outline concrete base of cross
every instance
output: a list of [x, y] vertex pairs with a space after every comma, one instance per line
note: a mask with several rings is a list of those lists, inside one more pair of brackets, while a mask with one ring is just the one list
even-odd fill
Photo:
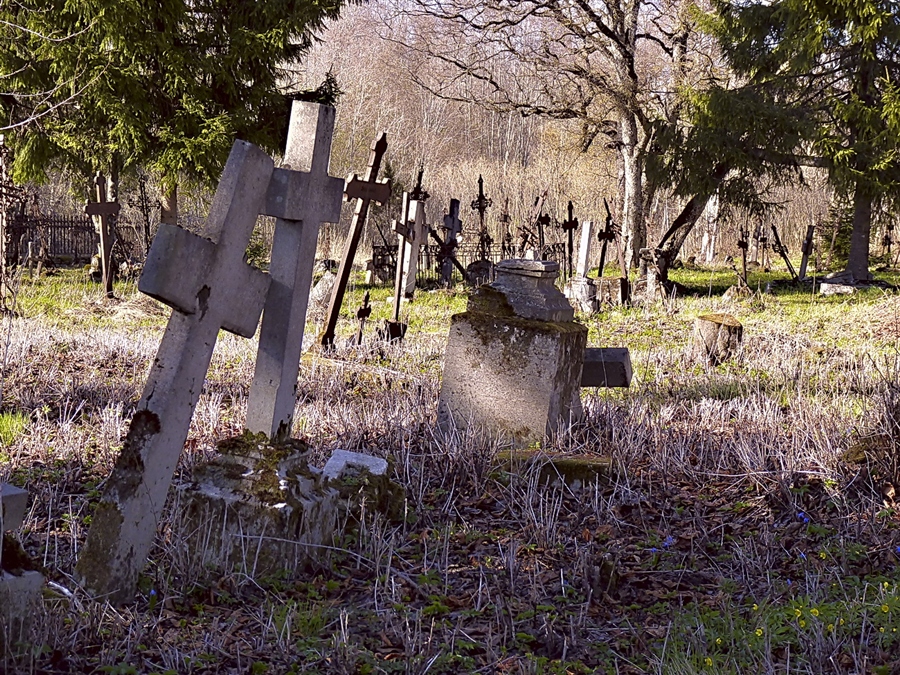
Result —
[[17, 576], [0, 570], [0, 657], [15, 656], [20, 649], [27, 648], [30, 636], [31, 619], [40, 600], [45, 578], [38, 571], [26, 571]]
[[376, 509], [395, 519], [402, 512], [404, 492], [387, 478], [387, 461], [376, 457], [344, 451], [336, 451], [323, 470], [309, 466], [307, 447], [296, 439], [273, 447], [263, 436], [248, 433], [222, 442], [219, 447], [222, 456], [194, 470], [194, 483], [178, 487], [173, 532], [176, 541], [182, 542], [184, 573], [200, 574], [212, 570], [222, 574], [237, 572], [256, 578], [283, 572], [293, 572], [313, 562], [323, 562], [343, 536], [341, 525], [358, 517], [363, 499], [367, 510]]

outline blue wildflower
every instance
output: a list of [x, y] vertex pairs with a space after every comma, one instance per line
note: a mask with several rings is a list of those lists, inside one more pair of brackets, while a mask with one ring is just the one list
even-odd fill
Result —
[[666, 538], [662, 544], [664, 548], [667, 548], [673, 545], [675, 542], [674, 538], [670, 535], [666, 537]]

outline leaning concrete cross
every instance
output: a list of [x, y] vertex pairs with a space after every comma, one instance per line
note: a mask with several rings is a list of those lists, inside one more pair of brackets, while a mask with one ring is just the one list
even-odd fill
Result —
[[345, 180], [328, 175], [335, 116], [335, 108], [314, 103], [294, 101], [284, 160], [285, 168], [274, 171], [263, 213], [276, 218], [269, 272], [272, 280], [266, 300], [261, 327], [255, 372], [248, 399], [247, 429], [275, 440], [284, 440], [290, 435], [296, 399], [296, 388], [319, 229], [322, 222], [339, 222]]
[[321, 337], [321, 344], [325, 347], [333, 346], [337, 321], [347, 286], [352, 265], [367, 216], [370, 202], [383, 205], [389, 201], [391, 192], [391, 184], [389, 180], [377, 180], [377, 176], [383, 156], [387, 148], [386, 134], [382, 133], [372, 145], [369, 164], [365, 179], [361, 179], [355, 174], [348, 179], [345, 189], [345, 200], [357, 199], [357, 205], [346, 241], [343, 254], [330, 300], [325, 327]]
[[112, 219], [120, 212], [120, 205], [116, 202], [107, 202], [107, 180], [99, 171], [95, 178], [97, 202], [86, 202], [85, 213], [94, 219], [95, 227], [100, 237], [100, 253], [104, 286], [107, 297], [113, 297], [112, 248], [115, 234]]
[[269, 277], [244, 262], [244, 255], [272, 175], [273, 161], [261, 149], [242, 141], [235, 142], [216, 192], [202, 237], [172, 225], [161, 224], [150, 251], [138, 286], [141, 291], [171, 306], [173, 310], [118, 459], [103, 496], [94, 513], [87, 539], [76, 566], [76, 576], [89, 593], [118, 603], [131, 599], [151, 548], [172, 476], [186, 439], [220, 328], [248, 337], [254, 335], [269, 284]]
[[413, 297], [415, 290], [418, 271], [418, 262], [421, 245], [424, 243], [427, 230], [425, 220], [425, 204], [424, 200], [411, 199], [409, 205], [409, 229], [410, 237], [405, 240], [405, 249], [403, 272], [403, 282], [402, 286], [404, 297], [409, 298]]

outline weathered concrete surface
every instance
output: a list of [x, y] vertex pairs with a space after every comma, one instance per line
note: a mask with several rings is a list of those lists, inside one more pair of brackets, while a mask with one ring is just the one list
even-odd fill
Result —
[[575, 276], [567, 280], [564, 291], [564, 295], [574, 307], [579, 311], [586, 314], [592, 314], [596, 312], [598, 308], [595, 280], [577, 276]]
[[[144, 273], [155, 296], [174, 307], [114, 470], [106, 483], [105, 493], [92, 515], [92, 524], [76, 565], [75, 576], [90, 595], [115, 602], [125, 602], [133, 598], [137, 582], [155, 538], [157, 525], [165, 504], [173, 472], [183, 448], [221, 326], [248, 332], [262, 305], [263, 295], [248, 299], [243, 286], [247, 278], [266, 278], [246, 265], [244, 255], [273, 171], [273, 161], [261, 149], [242, 141], [236, 141], [223, 173], [203, 233], [208, 242], [199, 244], [197, 250], [212, 251], [204, 262], [209, 267], [183, 267], [165, 254], [173, 243], [201, 240], [183, 231], [155, 239]], [[181, 285], [196, 289], [192, 299], [177, 293]], [[142, 291], [147, 287], [142, 276]]]
[[558, 264], [544, 261], [511, 260], [498, 263], [496, 282], [480, 287], [470, 298], [466, 312], [453, 316], [446, 350], [443, 381], [438, 407], [438, 425], [445, 433], [471, 425], [498, 439], [519, 447], [541, 442], [581, 418], [580, 385], [587, 330], [583, 325], [572, 322], [574, 311], [553, 283], [558, 271]]
[[574, 318], [574, 310], [554, 284], [559, 272], [559, 264], [547, 261], [514, 259], [502, 261], [495, 266], [495, 281], [489, 286], [503, 295], [515, 316], [525, 319], [531, 319], [548, 322], [571, 322]]
[[26, 571], [19, 575], [14, 575], [0, 570], [0, 657], [16, 653], [20, 646], [26, 648], [30, 640], [31, 619], [40, 600], [44, 581], [43, 575], [36, 571]]
[[27, 491], [5, 483], [0, 483], [0, 535], [4, 532], [16, 529], [20, 526], [23, 521], [27, 508], [28, 495]]
[[405, 492], [387, 477], [386, 460], [356, 453], [337, 450], [323, 471], [309, 465], [307, 446], [295, 440], [272, 446], [262, 434], [246, 434], [220, 443], [221, 456], [195, 469], [193, 482], [179, 487], [177, 513], [173, 533], [192, 569], [243, 573], [253, 576], [270, 575], [284, 571], [293, 572], [315, 561], [326, 560], [331, 546], [340, 545], [345, 532], [341, 528], [348, 520], [361, 517], [361, 509], [381, 511], [394, 520], [402, 511]]
[[596, 483], [609, 484], [616, 474], [615, 466], [609, 457], [596, 454], [584, 454], [578, 455], [570, 454], [548, 453], [532, 450], [514, 450], [498, 452], [495, 461], [499, 470], [519, 475], [526, 474], [529, 470], [538, 471], [538, 484], [558, 486], [564, 484], [573, 491]]
[[339, 222], [345, 180], [328, 175], [335, 114], [333, 107], [294, 100], [284, 159], [286, 167], [275, 170], [270, 183], [263, 213], [276, 218], [269, 271], [271, 278], [260, 329], [259, 345], [253, 379], [248, 399], [247, 429], [282, 441], [290, 436], [296, 402], [296, 389], [319, 230], [322, 222]]

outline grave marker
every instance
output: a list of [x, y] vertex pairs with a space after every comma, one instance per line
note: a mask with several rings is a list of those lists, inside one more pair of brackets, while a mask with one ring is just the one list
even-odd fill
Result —
[[455, 257], [455, 250], [458, 245], [457, 239], [462, 229], [462, 223], [459, 217], [460, 201], [456, 199], [451, 199], [449, 213], [443, 217], [443, 228], [446, 232], [444, 241], [440, 240], [432, 230], [432, 237], [436, 239], [441, 248], [439, 255], [442, 273], [442, 281], [445, 286], [450, 286], [453, 268], [455, 265], [461, 272], [465, 281], [466, 277], [465, 271]]
[[391, 192], [390, 180], [377, 180], [381, 162], [387, 147], [386, 134], [382, 133], [372, 145], [369, 163], [365, 179], [361, 180], [354, 174], [348, 179], [345, 189], [345, 200], [357, 199], [356, 209], [345, 244], [344, 251], [337, 274], [337, 278], [331, 295], [326, 322], [321, 338], [321, 343], [325, 348], [333, 346], [336, 325], [348, 282], [351, 269], [366, 220], [370, 202], [374, 202], [380, 205], [388, 204]]
[[410, 193], [404, 192], [402, 196], [401, 216], [399, 220], [392, 220], [392, 230], [398, 235], [398, 257], [395, 272], [395, 283], [392, 319], [385, 322], [385, 330], [387, 341], [393, 341], [403, 340], [407, 325], [400, 322], [400, 311], [404, 286], [404, 262], [407, 246], [407, 241], [414, 235], [409, 220], [410, 203]]
[[567, 273], [569, 277], [573, 276], [574, 242], [574, 231], [578, 226], [578, 220], [573, 214], [573, 202], [570, 200], [567, 208], [568, 218], [560, 224], [563, 231], [567, 233]]
[[95, 228], [98, 232], [100, 237], [100, 254], [102, 267], [103, 283], [107, 297], [113, 297], [112, 248], [115, 236], [115, 230], [113, 225], [114, 219], [120, 212], [120, 205], [116, 202], [107, 202], [107, 180], [99, 171], [95, 178], [97, 202], [87, 202], [85, 206], [85, 213], [94, 220]]
[[[7, 652], [17, 645], [27, 644], [30, 631], [31, 619], [35, 612], [35, 606], [39, 602], [44, 580], [36, 567], [15, 540], [11, 540], [0, 548], [0, 663]], [[7, 532], [19, 528], [23, 522], [27, 507], [28, 494], [25, 490], [0, 482], [0, 539]], [[4, 562], [2, 548], [6, 548], [12, 559]], [[5, 570], [14, 570], [13, 574]]]
[[364, 296], [363, 303], [357, 310], [356, 314], [358, 322], [358, 329], [355, 342], [356, 345], [362, 345], [363, 340], [364, 328], [367, 321], [371, 314], [372, 309], [370, 305], [370, 296], [369, 291], [366, 291]]
[[802, 257], [798, 276], [800, 280], [806, 279], [806, 274], [809, 258], [813, 250], [813, 245], [815, 229], [815, 225], [809, 225], [806, 234], [802, 247]]
[[422, 183], [424, 168], [420, 168], [418, 173], [417, 184], [409, 195], [409, 201], [406, 211], [406, 235], [400, 245], [404, 248], [402, 268], [403, 272], [402, 291], [404, 297], [410, 299], [414, 296], [420, 249], [426, 238], [425, 203], [430, 196], [424, 188]]
[[486, 211], [492, 204], [492, 200], [484, 195], [484, 184], [483, 177], [479, 174], [478, 184], [479, 188], [477, 198], [471, 202], [471, 208], [479, 214], [479, 251], [481, 260], [489, 260], [489, 251], [493, 241], [489, 234], [486, 226], [485, 217]]
[[339, 222], [345, 182], [328, 174], [335, 115], [334, 107], [294, 100], [284, 159], [285, 168], [275, 170], [266, 195], [264, 215], [274, 216], [276, 220], [269, 271], [271, 284], [265, 300], [255, 371], [248, 399], [247, 429], [277, 441], [289, 438], [296, 404], [296, 387], [319, 230], [321, 222]]
[[131, 599], [151, 548], [174, 470], [184, 445], [220, 328], [248, 337], [254, 334], [269, 283], [269, 277], [244, 262], [244, 255], [273, 171], [273, 162], [261, 149], [239, 140], [234, 144], [216, 192], [202, 237], [168, 224], [161, 224], [150, 250], [139, 285], [141, 291], [171, 306], [173, 310], [118, 459], [95, 512], [87, 538], [76, 565], [76, 577], [90, 594], [120, 603]]

